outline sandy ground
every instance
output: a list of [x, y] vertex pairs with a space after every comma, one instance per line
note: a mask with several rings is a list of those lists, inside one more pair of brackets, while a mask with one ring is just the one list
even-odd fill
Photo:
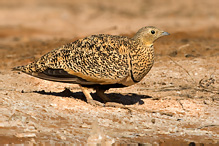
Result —
[[[215, 0], [208, 0], [192, 1], [188, 0], [178, 1], [169, 0], [163, 1], [136, 0], [135, 2], [128, 0], [97, 1], [81, 0], [70, 1], [66, 0], [58, 1], [59, 0], [40, 1], [31, 0], [11, 1], [1, 0], [0, 5], [0, 144], [42, 144], [46, 145], [53, 144], [93, 144], [97, 143], [108, 144], [146, 144], [163, 145], [213, 145], [219, 145], [219, 139], [219, 26], [219, 13], [218, 8], [219, 2]], [[128, 108], [95, 107], [88, 104], [78, 85], [58, 83], [46, 81], [29, 76], [19, 72], [11, 72], [12, 67], [29, 63], [49, 51], [61, 45], [92, 34], [104, 33], [129, 36], [130, 38], [140, 28], [147, 25], [153, 25], [169, 32], [171, 35], [160, 39], [155, 43], [156, 53], [156, 61], [151, 71], [140, 83], [126, 88], [118, 89], [111, 89], [106, 92], [108, 96], [120, 98], [121, 103]], [[93, 97], [97, 100], [99, 99], [94, 92]]]

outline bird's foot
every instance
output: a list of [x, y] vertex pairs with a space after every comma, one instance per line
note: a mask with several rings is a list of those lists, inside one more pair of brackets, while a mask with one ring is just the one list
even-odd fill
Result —
[[97, 106], [104, 107], [105, 105], [105, 104], [98, 101], [92, 99], [88, 99], [87, 102], [89, 104], [93, 106]]
[[119, 103], [113, 102], [106, 102], [105, 104], [95, 100], [88, 100], [87, 103], [93, 106], [98, 107], [109, 107], [118, 108], [127, 109], [129, 108], [124, 105]]
[[88, 103], [94, 106], [99, 106], [103, 107], [104, 105], [104, 104], [98, 101], [94, 100], [93, 99], [91, 95], [90, 94], [90, 93], [86, 87], [84, 87], [80, 86], [82, 90], [82, 91], [84, 94], [86, 98], [87, 102]]
[[84, 87], [80, 86], [87, 100], [87, 103], [94, 106], [105, 107], [110, 107], [121, 108], [126, 109], [128, 108], [124, 105], [116, 102], [119, 102], [119, 99], [117, 98], [111, 98], [107, 97], [104, 93], [105, 90], [102, 90], [98, 89], [96, 93], [97, 93], [97, 95], [105, 102], [103, 103], [102, 103], [98, 101], [94, 100], [90, 94], [90, 93], [86, 87]]

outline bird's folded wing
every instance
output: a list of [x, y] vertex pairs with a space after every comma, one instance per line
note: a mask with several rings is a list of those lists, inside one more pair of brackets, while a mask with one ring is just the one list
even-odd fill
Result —
[[42, 72], [33, 72], [31, 75], [42, 79], [59, 82], [69, 83], [73, 83], [85, 85], [93, 85], [98, 84], [102, 85], [107, 84], [115, 84], [120, 82], [124, 78], [119, 79], [115, 79], [97, 78], [91, 76], [85, 75], [81, 73], [72, 71], [74, 70], [69, 69], [65, 70], [61, 69], [55, 69], [49, 68]]
[[[94, 35], [74, 42], [66, 45], [58, 49], [51, 52], [44, 56], [33, 66], [37, 66], [38, 70], [37, 73], [33, 73], [34, 76], [48, 80], [51, 80], [61, 82], [67, 82], [81, 84], [102, 84], [100, 85], [109, 84], [114, 84], [119, 83], [126, 84], [127, 80], [132, 80], [127, 78], [130, 74], [130, 61], [128, 53], [130, 48], [130, 41], [127, 37], [122, 37], [106, 35]], [[42, 65], [43, 67], [38, 68]]]

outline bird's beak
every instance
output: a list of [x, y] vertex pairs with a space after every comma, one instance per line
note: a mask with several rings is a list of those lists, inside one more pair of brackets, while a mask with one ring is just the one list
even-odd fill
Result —
[[167, 32], [162, 32], [161, 36], [162, 34], [162, 36], [169, 35], [171, 35]]

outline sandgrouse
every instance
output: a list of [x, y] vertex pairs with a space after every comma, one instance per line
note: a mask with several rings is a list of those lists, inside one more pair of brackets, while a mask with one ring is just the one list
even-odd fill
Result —
[[103, 93], [110, 88], [118, 88], [130, 86], [142, 80], [145, 75], [149, 72], [154, 62], [154, 49], [153, 45], [154, 41], [161, 37], [170, 34], [151, 26], [141, 28], [132, 38], [121, 36], [102, 34], [89, 36], [75, 41], [53, 50], [50, 52], [44, 55], [39, 59], [25, 66], [19, 66], [14, 68], [14, 70], [18, 70], [35, 77], [51, 81], [68, 83], [79, 84], [89, 104], [95, 105], [97, 101], [94, 100], [87, 89], [91, 88], [95, 89], [97, 94], [105, 103], [112, 100]]

